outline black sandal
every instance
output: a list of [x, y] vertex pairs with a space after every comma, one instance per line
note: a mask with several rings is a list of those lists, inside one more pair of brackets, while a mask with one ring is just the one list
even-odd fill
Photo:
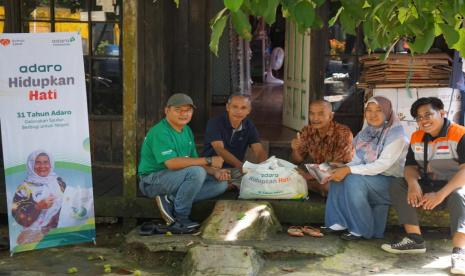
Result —
[[169, 231], [168, 228], [168, 226], [161, 224], [154, 224], [156, 223], [149, 221], [151, 222], [144, 222], [139, 228], [139, 235], [144, 236], [150, 236], [156, 234], [164, 234]]

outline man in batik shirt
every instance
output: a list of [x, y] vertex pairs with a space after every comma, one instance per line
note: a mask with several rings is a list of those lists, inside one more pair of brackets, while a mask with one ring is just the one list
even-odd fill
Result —
[[[309, 109], [309, 118], [310, 124], [304, 127], [291, 142], [292, 154], [292, 160], [296, 163], [311, 163], [319, 164], [324, 162], [337, 163], [347, 163], [351, 161], [354, 153], [352, 144], [353, 136], [349, 128], [346, 126], [333, 121], [333, 115], [331, 103], [321, 100], [311, 102]], [[305, 172], [304, 176], [307, 180], [308, 185], [310, 190], [318, 192], [325, 196], [328, 193], [329, 183], [320, 184], [315, 181], [310, 174]]]

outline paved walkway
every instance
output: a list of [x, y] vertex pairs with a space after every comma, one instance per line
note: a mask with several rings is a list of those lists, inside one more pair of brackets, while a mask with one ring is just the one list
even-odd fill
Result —
[[[210, 242], [193, 235], [172, 236], [160, 235], [145, 237], [138, 236], [136, 229], [125, 236], [121, 232], [121, 227], [117, 225], [97, 224], [97, 245], [86, 244], [19, 253], [10, 258], [8, 251], [0, 251], [0, 275], [65, 275], [69, 268], [76, 267], [78, 271], [77, 275], [116, 275], [127, 274], [139, 269], [142, 275], [180, 275], [185, 254], [191, 247], [229, 244], [250, 246], [260, 253], [265, 261], [258, 275], [449, 275], [451, 243], [448, 237], [447, 229], [432, 229], [425, 234], [427, 241], [428, 250], [426, 254], [401, 256], [383, 252], [379, 247], [385, 240], [367, 240], [351, 242], [342, 241], [336, 236], [332, 235], [321, 238], [314, 238], [307, 236], [300, 238], [281, 233], [266, 241], [245, 241], [229, 243], [221, 242]], [[390, 228], [387, 233], [387, 240], [399, 235], [398, 228]], [[104, 265], [110, 265], [113, 273], [104, 273]], [[6, 233], [6, 225], [1, 225], [0, 233]]]

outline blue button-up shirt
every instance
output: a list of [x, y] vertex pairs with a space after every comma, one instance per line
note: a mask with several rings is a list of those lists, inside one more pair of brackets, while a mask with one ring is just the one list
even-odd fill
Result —
[[[212, 146], [211, 143], [215, 141], [222, 141], [225, 149], [235, 156], [239, 160], [243, 161], [248, 146], [255, 143], [259, 143], [258, 131], [253, 123], [249, 118], [245, 118], [241, 123], [239, 127], [235, 129], [232, 126], [228, 118], [228, 114], [226, 113], [210, 119], [207, 124], [204, 145], [203, 156], [212, 156], [217, 155]], [[228, 168], [234, 166], [225, 162], [223, 167]]]

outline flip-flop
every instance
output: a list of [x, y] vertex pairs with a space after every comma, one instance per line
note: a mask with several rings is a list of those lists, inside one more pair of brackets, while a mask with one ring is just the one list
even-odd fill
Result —
[[290, 226], [287, 230], [288, 235], [296, 237], [303, 237], [304, 235], [303, 230], [302, 232], [302, 227], [298, 226]]
[[303, 226], [301, 230], [304, 233], [312, 237], [323, 237], [324, 235], [325, 234], [321, 233], [320, 229], [315, 228], [310, 226]]

